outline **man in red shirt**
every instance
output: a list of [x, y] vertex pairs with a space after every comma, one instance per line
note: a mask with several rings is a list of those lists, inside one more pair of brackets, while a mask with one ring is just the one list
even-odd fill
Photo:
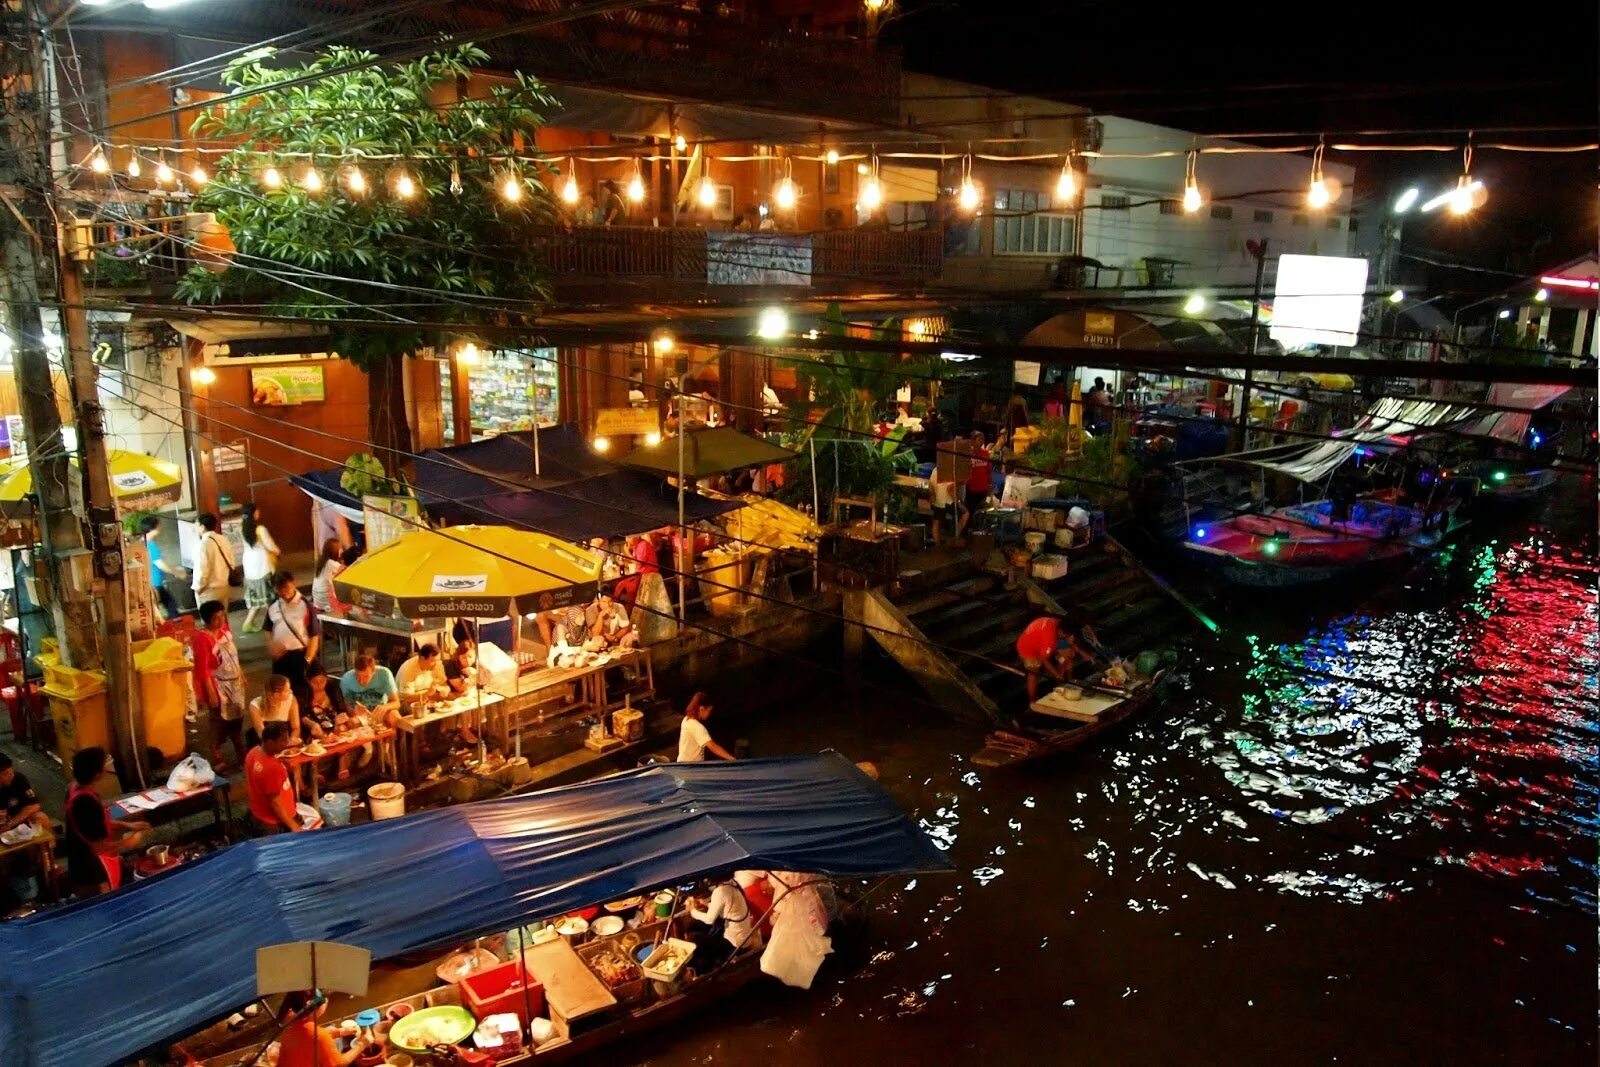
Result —
[[965, 485], [965, 517], [956, 533], [959, 537], [978, 512], [984, 509], [992, 489], [992, 467], [983, 436], [979, 431], [971, 435], [969, 453], [971, 457], [971, 463]]
[[303, 829], [296, 811], [294, 790], [289, 781], [287, 770], [277, 756], [289, 746], [291, 735], [290, 723], [282, 721], [274, 721], [263, 724], [260, 744], [249, 751], [244, 762], [249, 811], [258, 836]]

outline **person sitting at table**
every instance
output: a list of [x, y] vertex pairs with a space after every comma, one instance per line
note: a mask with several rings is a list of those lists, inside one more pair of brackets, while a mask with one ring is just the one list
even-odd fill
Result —
[[[332, 683], [329, 674], [320, 662], [308, 666], [307, 678], [311, 699], [302, 717], [310, 724], [311, 737], [320, 740], [330, 738], [349, 729], [353, 724], [341, 687]], [[351, 753], [345, 752], [338, 757], [336, 774], [338, 778], [349, 777]], [[357, 766], [363, 767], [371, 761], [373, 745], [363, 746]]]
[[367, 717], [369, 725], [377, 729], [394, 725], [399, 713], [399, 690], [393, 673], [385, 666], [378, 665], [373, 655], [364, 653], [356, 657], [355, 666], [340, 678], [340, 689], [348, 708]]
[[265, 724], [259, 745], [251, 748], [245, 759], [245, 774], [249, 811], [255, 836], [263, 836], [304, 829], [297, 812], [295, 794], [286, 767], [278, 757], [288, 747], [293, 736], [288, 722], [273, 721]]
[[0, 832], [6, 832], [26, 822], [32, 821], [41, 814], [41, 805], [34, 789], [26, 776], [15, 769], [12, 758], [0, 752], [0, 809]]
[[267, 679], [263, 694], [253, 699], [247, 709], [247, 743], [253, 748], [260, 745], [266, 725], [273, 722], [284, 722], [290, 727], [292, 736], [303, 741], [309, 740], [311, 733], [310, 724], [302, 719], [299, 702], [293, 692], [288, 678], [274, 673]]
[[68, 876], [75, 896], [84, 897], [98, 895], [119, 887], [122, 883], [121, 852], [139, 845], [150, 824], [139, 820], [114, 820], [95, 788], [97, 781], [106, 773], [108, 757], [104, 748], [93, 746], [78, 750], [72, 757], [72, 784], [67, 795], [64, 815], [65, 833], [63, 848], [68, 864]]
[[[555, 612], [556, 620], [549, 628], [550, 638], [548, 644], [547, 667], [566, 667], [576, 665], [585, 658], [580, 653], [596, 651], [603, 646], [603, 641], [592, 636], [592, 629], [585, 607], [574, 605]], [[541, 626], [541, 635], [545, 634], [545, 628]]]
[[611, 589], [603, 587], [598, 593], [595, 602], [586, 610], [586, 622], [589, 628], [590, 639], [600, 641], [603, 648], [633, 648], [639, 646], [639, 635], [633, 626], [628, 612], [615, 598]]
[[313, 991], [295, 991], [286, 995], [279, 1010], [279, 1021], [284, 1025], [279, 1040], [278, 1067], [347, 1067], [358, 1059], [366, 1049], [362, 1041], [354, 1041], [348, 1050], [341, 1052], [335, 1040], [335, 1030], [331, 1027], [318, 1025], [318, 1021], [327, 1010], [326, 1000]]
[[450, 696], [455, 697], [464, 695], [474, 690], [478, 683], [478, 667], [475, 643], [471, 637], [463, 636], [458, 638], [450, 656], [445, 660], [444, 669]]
[[419, 695], [425, 699], [445, 696], [450, 690], [438, 647], [430, 642], [421, 646], [414, 655], [403, 662], [394, 678], [403, 696]]

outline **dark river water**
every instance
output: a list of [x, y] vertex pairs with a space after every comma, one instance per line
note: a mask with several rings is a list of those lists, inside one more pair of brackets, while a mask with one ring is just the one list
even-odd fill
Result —
[[[1596, 744], [1598, 739], [1594, 483], [1574, 480], [1543, 510], [1474, 527], [1442, 557], [1408, 573], [1267, 605], [1246, 598], [1216, 607], [1223, 636], [1194, 645], [1184, 685], [1149, 719], [1093, 749], [1030, 768], [983, 772], [969, 763], [982, 731], [950, 722], [920, 702], [870, 690], [850, 700], [837, 679], [802, 673], [718, 693], [718, 737], [746, 736], [760, 755], [833, 747], [878, 764], [885, 784], [949, 852], [954, 874], [895, 879], [875, 913], [869, 961], [828, 972], [808, 994], [761, 984], [728, 1003], [622, 1050], [622, 1062], [831, 1064], [1072, 1063], [1596, 1063]], [[888, 670], [879, 679], [896, 688], [910, 683]]]

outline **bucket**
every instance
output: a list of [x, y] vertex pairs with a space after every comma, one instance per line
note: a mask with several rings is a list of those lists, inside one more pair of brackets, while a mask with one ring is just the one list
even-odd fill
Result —
[[322, 796], [317, 806], [326, 826], [349, 826], [353, 798], [349, 793], [329, 792]]
[[405, 787], [399, 783], [384, 782], [370, 786], [367, 792], [372, 820], [396, 818], [405, 815]]
[[1036, 554], [1043, 549], [1046, 538], [1046, 534], [1041, 531], [1034, 530], [1024, 533], [1024, 542], [1030, 553]]

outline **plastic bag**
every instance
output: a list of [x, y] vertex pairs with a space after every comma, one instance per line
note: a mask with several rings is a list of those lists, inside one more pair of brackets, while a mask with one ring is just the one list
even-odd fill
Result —
[[167, 788], [173, 792], [182, 793], [190, 792], [210, 786], [215, 781], [215, 773], [209, 762], [195, 753], [191, 753], [175, 766], [167, 782]]

